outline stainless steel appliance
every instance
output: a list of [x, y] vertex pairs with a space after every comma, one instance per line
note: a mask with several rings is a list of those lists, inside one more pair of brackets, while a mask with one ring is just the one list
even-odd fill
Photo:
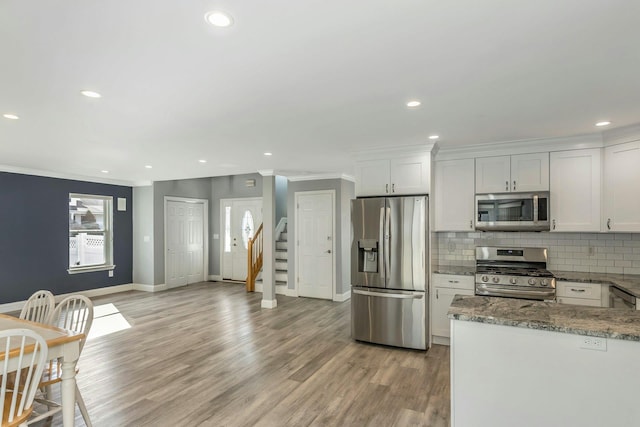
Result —
[[550, 230], [549, 211], [549, 192], [541, 192], [537, 193], [516, 193], [494, 194], [479, 194], [475, 196], [476, 204], [476, 230], [493, 231], [546, 231]]
[[368, 198], [351, 200], [351, 209], [353, 235], [351, 256], [352, 312], [352, 337], [357, 340], [408, 348], [427, 349], [428, 313], [428, 276], [427, 272], [428, 246], [428, 196], [412, 196], [410, 197]]
[[513, 248], [491, 247], [476, 247], [476, 271], [475, 278], [476, 284], [475, 295], [506, 297], [550, 301], [555, 301], [556, 291], [556, 282], [552, 273], [546, 270], [547, 258], [547, 248]]
[[625, 291], [614, 286], [609, 286], [610, 303], [609, 307], [614, 308], [620, 308], [627, 309], [636, 310], [637, 300], [635, 296]]

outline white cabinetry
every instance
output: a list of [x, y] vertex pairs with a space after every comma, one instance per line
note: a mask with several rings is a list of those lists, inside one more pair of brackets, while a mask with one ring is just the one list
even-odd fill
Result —
[[549, 191], [549, 153], [535, 153], [519, 155], [476, 158], [476, 193], [530, 192], [535, 191]]
[[[475, 291], [475, 279], [473, 275], [463, 275], [433, 274], [432, 279], [432, 286], [433, 290], [431, 298], [432, 300], [431, 320], [433, 336], [448, 338], [450, 337], [450, 322], [447, 316], [448, 311], [452, 301], [456, 294], [465, 295], [474, 295]], [[444, 344], [449, 342], [439, 340], [438, 344]]]
[[473, 230], [474, 218], [474, 159], [439, 161], [435, 163], [435, 192], [434, 196], [435, 216], [435, 231], [468, 231]]
[[563, 304], [569, 304], [587, 306], [594, 306], [598, 307], [607, 306], [607, 304], [603, 304], [604, 300], [608, 295], [608, 286], [605, 286], [607, 292], [603, 296], [603, 286], [599, 283], [587, 283], [563, 281], [557, 281], [556, 288], [557, 302]]
[[604, 185], [604, 225], [606, 231], [619, 232], [640, 232], [640, 141], [635, 141], [605, 148]]
[[564, 232], [592, 231], [597, 232], [601, 230], [601, 148], [555, 152], [550, 153], [550, 193], [551, 231]]
[[396, 195], [425, 194], [429, 193], [430, 173], [430, 154], [419, 154], [415, 155], [396, 157], [388, 159], [369, 160], [357, 162], [356, 167], [356, 196], [377, 196]]

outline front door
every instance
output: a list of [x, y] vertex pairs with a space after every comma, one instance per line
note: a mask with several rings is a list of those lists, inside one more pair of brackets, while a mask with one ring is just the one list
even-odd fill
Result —
[[223, 279], [241, 281], [245, 281], [247, 277], [247, 269], [248, 243], [262, 222], [262, 199], [251, 198], [249, 199], [229, 199], [221, 201], [222, 209], [222, 228], [223, 232], [222, 245], [222, 273]]
[[296, 193], [296, 238], [298, 242], [296, 261], [297, 266], [296, 277], [297, 275], [298, 296], [326, 299], [333, 299], [334, 276], [334, 191], [324, 191], [320, 192], [302, 192]]

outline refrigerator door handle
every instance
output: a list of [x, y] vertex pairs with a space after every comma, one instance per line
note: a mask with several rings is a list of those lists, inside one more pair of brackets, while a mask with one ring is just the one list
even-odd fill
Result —
[[378, 251], [379, 249], [378, 258], [378, 267], [381, 281], [384, 285], [386, 282], [386, 276], [384, 260], [385, 256], [384, 235], [385, 208], [381, 206], [379, 217], [379, 236]]
[[391, 225], [391, 208], [387, 205], [385, 209], [385, 219], [384, 252], [384, 260], [385, 264], [384, 268], [385, 274], [385, 287], [389, 284], [390, 278], [389, 272], [390, 268], [391, 253], [391, 241], [390, 231]]
[[422, 292], [410, 293], [411, 294], [400, 293], [376, 292], [354, 289], [353, 292], [355, 294], [377, 297], [387, 298], [404, 299], [422, 299], [426, 293]]

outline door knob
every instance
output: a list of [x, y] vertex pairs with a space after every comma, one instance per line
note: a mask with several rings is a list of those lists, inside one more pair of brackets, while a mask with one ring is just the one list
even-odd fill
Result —
[[325, 252], [327, 253], [331, 253], [331, 250], [330, 249]]

